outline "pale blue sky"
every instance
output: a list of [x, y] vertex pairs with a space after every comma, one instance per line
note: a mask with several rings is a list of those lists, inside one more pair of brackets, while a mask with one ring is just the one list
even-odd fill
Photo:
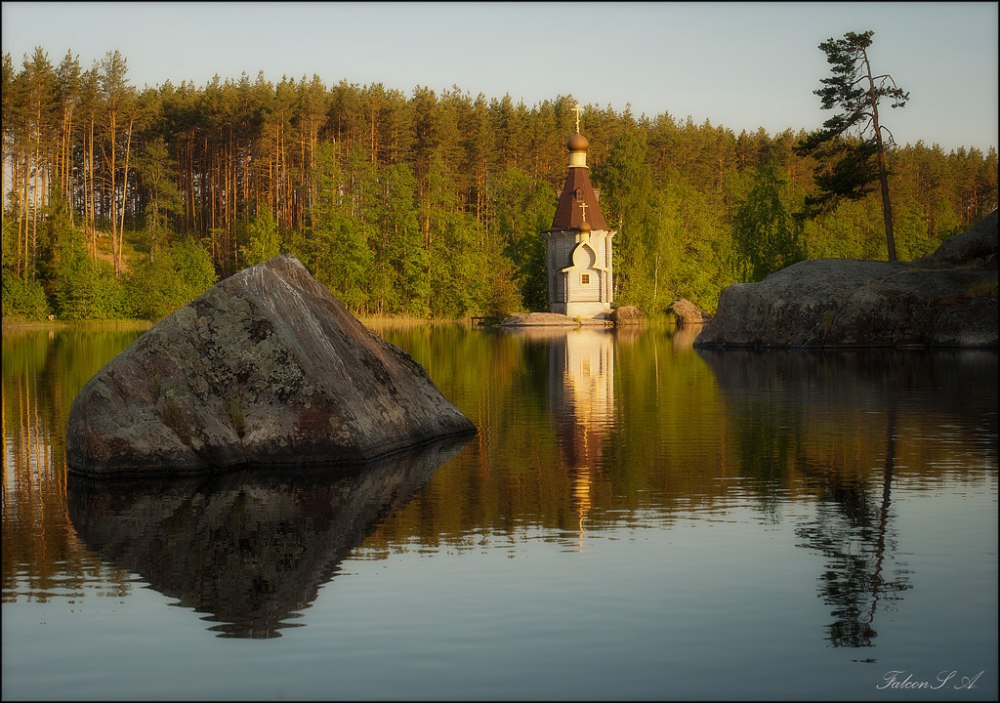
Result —
[[667, 112], [677, 120], [710, 121], [738, 132], [763, 127], [769, 132], [818, 128], [833, 112], [821, 110], [814, 92], [829, 72], [820, 43], [849, 31], [875, 31], [871, 56], [875, 71], [890, 73], [911, 98], [904, 109], [890, 110], [882, 118], [899, 143], [939, 144], [947, 151], [963, 146], [985, 149], [998, 143], [998, 6], [997, 2], [783, 3], [305, 3], [2, 2], [2, 48], [20, 68], [23, 57], [41, 45], [55, 65], [71, 49], [86, 67], [115, 48], [127, 58], [130, 79], [137, 87], [189, 80], [202, 87], [214, 75], [236, 79], [245, 71], [253, 80], [261, 70], [269, 80], [318, 75], [328, 87], [342, 80], [361, 85], [379, 83], [409, 95], [418, 84], [439, 92], [457, 85], [463, 92], [495, 99], [507, 94], [529, 106], [568, 94], [581, 102], [653, 116]]

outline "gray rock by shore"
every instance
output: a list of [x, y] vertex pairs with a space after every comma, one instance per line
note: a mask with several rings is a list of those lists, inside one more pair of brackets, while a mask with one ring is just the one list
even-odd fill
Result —
[[620, 306], [611, 312], [609, 318], [616, 326], [639, 325], [643, 325], [646, 321], [641, 311], [636, 306]]
[[498, 326], [502, 328], [515, 327], [569, 327], [592, 326], [605, 327], [614, 324], [607, 318], [573, 318], [559, 313], [535, 312], [522, 314], [509, 316], [501, 321]]
[[800, 262], [774, 273], [761, 282], [736, 284], [723, 291], [715, 317], [706, 323], [694, 346], [712, 348], [733, 347], [939, 347], [996, 348], [998, 343], [997, 266], [998, 219], [996, 211], [965, 232], [943, 243], [936, 253], [913, 262], [826, 259]]
[[668, 309], [675, 315], [679, 327], [701, 325], [712, 317], [707, 314], [693, 303], [686, 299], [681, 298], [672, 302]]
[[157, 324], [99, 371], [83, 388], [71, 407], [67, 430], [67, 463], [71, 471], [94, 476], [198, 473], [237, 466], [292, 466], [367, 461], [440, 437], [476, 432], [473, 424], [444, 397], [413, 358], [365, 328], [292, 256], [279, 256], [225, 279], [195, 301]]

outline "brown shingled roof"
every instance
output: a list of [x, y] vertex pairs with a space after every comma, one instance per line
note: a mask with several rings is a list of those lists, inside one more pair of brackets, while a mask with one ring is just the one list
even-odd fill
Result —
[[597, 196], [590, 182], [588, 169], [580, 167], [570, 167], [562, 192], [559, 198], [557, 210], [550, 230], [565, 230], [578, 229], [583, 220], [583, 210], [580, 206], [581, 201], [586, 204], [586, 221], [593, 230], [604, 230], [608, 229], [598, 203]]

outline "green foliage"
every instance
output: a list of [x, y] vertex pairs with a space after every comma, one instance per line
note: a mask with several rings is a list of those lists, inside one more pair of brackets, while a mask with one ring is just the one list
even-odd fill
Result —
[[658, 185], [648, 159], [655, 157], [639, 135], [626, 135], [616, 142], [608, 158], [595, 176], [602, 189], [602, 205], [610, 226], [618, 229], [615, 245], [616, 304], [637, 306], [649, 315], [663, 314], [676, 298], [687, 298], [705, 310], [714, 310], [717, 298], [723, 287], [734, 281], [728, 269], [725, 238], [721, 234], [728, 227], [722, 198], [724, 192], [697, 186], [676, 168], [666, 167]]
[[649, 302], [642, 308], [651, 315], [664, 314], [674, 300], [684, 297], [705, 310], [714, 310], [716, 300], [723, 287], [733, 282], [726, 268], [727, 257], [718, 250], [725, 245], [725, 239], [717, 235], [725, 226], [725, 212], [713, 208], [712, 199], [696, 189], [675, 170], [670, 170], [654, 201], [655, 237], [650, 240], [648, 263], [652, 280], [652, 288]]
[[878, 215], [879, 204], [867, 200], [842, 202], [835, 211], [822, 215], [815, 220], [804, 222], [804, 237], [810, 258], [838, 258], [867, 259], [886, 258], [885, 239], [879, 236], [881, 231]]
[[418, 182], [409, 164], [394, 164], [386, 169], [386, 196], [384, 218], [380, 230], [385, 238], [384, 258], [392, 268], [385, 312], [392, 314], [406, 314], [418, 317], [429, 315], [429, 302], [430, 286], [427, 278], [428, 254], [421, 239], [415, 195]]
[[[879, 176], [877, 163], [875, 159], [877, 148], [875, 144], [855, 139], [838, 138], [830, 141], [820, 143], [808, 153], [826, 165], [813, 176], [819, 189], [817, 193], [806, 197], [801, 213], [807, 219], [832, 210], [843, 200], [860, 200], [874, 191]], [[802, 146], [803, 153], [807, 150], [808, 139]]]
[[159, 320], [187, 304], [209, 289], [216, 281], [216, 274], [208, 253], [191, 239], [183, 239], [163, 249], [159, 255], [145, 260], [134, 268], [126, 278], [124, 283], [133, 312], [136, 317], [153, 321]]
[[503, 318], [522, 310], [522, 299], [516, 281], [515, 263], [495, 250], [493, 253], [487, 253], [487, 259], [492, 262], [489, 266], [489, 285], [483, 310], [487, 315], [498, 318]]
[[[79, 317], [162, 316], [203, 290], [211, 276], [182, 274], [174, 241], [202, 241], [219, 277], [290, 251], [358, 315], [452, 316], [546, 309], [545, 238], [566, 173], [565, 143], [575, 127], [572, 96], [559, 96], [530, 107], [509, 98], [490, 100], [452, 88], [439, 94], [420, 86], [409, 95], [379, 85], [359, 86], [344, 81], [328, 88], [316, 77], [270, 83], [264, 78], [214, 79], [201, 88], [189, 83], [134, 89], [129, 85], [125, 58], [113, 52], [91, 70], [83, 72], [71, 54], [56, 68], [39, 49], [18, 68], [5, 56], [3, 128], [6, 159], [18, 165], [5, 180], [2, 258], [8, 300], [39, 313], [38, 284], [44, 288], [51, 312]], [[997, 208], [997, 154], [969, 148], [946, 154], [938, 147], [885, 143], [870, 93], [901, 106], [907, 96], [885, 76], [875, 76], [864, 91], [871, 32], [821, 44], [833, 69], [816, 94], [838, 114], [812, 135], [760, 131], [736, 135], [722, 126], [674, 119], [666, 113], [648, 118], [585, 105], [580, 126], [591, 143], [587, 158], [606, 221], [619, 232], [614, 241], [615, 304], [634, 304], [656, 317], [680, 296], [711, 312], [722, 289], [740, 278], [734, 263], [751, 261], [746, 251], [737, 254], [736, 217], [749, 196], [758, 167], [773, 160], [786, 180], [778, 196], [784, 212], [805, 211], [800, 234], [808, 256], [886, 257], [890, 238], [880, 236], [880, 193], [872, 188], [883, 172], [896, 203], [900, 259], [918, 258]], [[124, 244], [123, 286], [106, 279], [105, 260]], [[768, 219], [780, 231], [790, 231], [783, 213]], [[117, 194], [112, 207], [107, 190], [113, 172]], [[127, 184], [123, 182], [126, 147], [131, 155]], [[110, 248], [109, 232], [125, 232]]]
[[36, 257], [34, 265], [37, 276], [43, 281], [50, 281], [55, 275], [66, 251], [81, 243], [83, 235], [71, 222], [69, 209], [61, 196], [55, 195], [43, 210], [43, 215], [40, 219], [36, 241]]
[[627, 133], [617, 139], [595, 180], [602, 190], [604, 214], [609, 226], [619, 231], [616, 238], [615, 298], [620, 304], [637, 306], [644, 310], [650, 310], [656, 297], [656, 269], [658, 262], [655, 249], [658, 242], [652, 171], [646, 160], [647, 145], [640, 135]]
[[[910, 95], [897, 86], [889, 74], [873, 76], [868, 53], [874, 32], [867, 31], [862, 33], [847, 32], [842, 39], [830, 39], [818, 46], [826, 54], [832, 76], [820, 80], [824, 87], [813, 92], [821, 98], [821, 107], [825, 110], [840, 108], [840, 112], [824, 122], [823, 128], [808, 135], [796, 148], [797, 154], [817, 157], [822, 166], [815, 176], [820, 193], [807, 197], [802, 212], [803, 217], [814, 217], [829, 210], [844, 199], [856, 201], [870, 193], [876, 181], [880, 183], [888, 259], [897, 259], [883, 132], [887, 133], [892, 144], [891, 133], [880, 123], [878, 108], [883, 98], [892, 99], [891, 108], [904, 107]], [[853, 129], [857, 131], [856, 138], [850, 136]]]
[[281, 253], [281, 241], [279, 231], [272, 212], [266, 204], [250, 224], [248, 230], [248, 244], [242, 251], [245, 266], [252, 266], [263, 262]]
[[101, 320], [126, 319], [131, 318], [132, 312], [123, 288], [115, 278], [113, 267], [109, 262], [93, 258], [87, 254], [85, 236], [82, 230], [68, 225], [65, 220], [57, 216], [48, 221], [49, 231], [55, 242], [49, 251], [50, 255], [44, 266], [48, 279], [46, 292], [56, 317], [61, 320]]
[[548, 297], [546, 274], [546, 241], [542, 232], [551, 225], [557, 201], [556, 193], [546, 184], [539, 182], [534, 183], [523, 169], [511, 165], [499, 174], [490, 196], [496, 203], [495, 227], [491, 236], [499, 247], [491, 256], [497, 263], [492, 307], [498, 312], [512, 312], [522, 305], [530, 310], [545, 310]]
[[2, 301], [3, 319], [8, 320], [22, 320], [33, 321], [44, 320], [50, 314], [47, 300], [44, 289], [38, 281], [20, 279], [4, 268], [2, 275]]
[[54, 305], [57, 318], [64, 320], [98, 320], [129, 319], [133, 317], [133, 311], [123, 286], [115, 279], [113, 266], [106, 261], [93, 259], [75, 251], [60, 267], [54, 286]]
[[[310, 236], [303, 246], [304, 261], [316, 278], [327, 286], [331, 292], [353, 312], [359, 313], [368, 301], [367, 285], [372, 260], [367, 233], [371, 228], [367, 219], [375, 215], [365, 207], [365, 198], [371, 196], [372, 181], [371, 176], [352, 193], [345, 190], [342, 171], [339, 164], [339, 150], [334, 145], [322, 144], [317, 151], [315, 177], [317, 193]], [[357, 211], [361, 216], [356, 218], [352, 211]]]
[[829, 119], [824, 126], [828, 132], [840, 134], [871, 117], [871, 111], [882, 98], [888, 97], [893, 100], [892, 107], [903, 107], [910, 96], [896, 85], [889, 75], [871, 78], [879, 83], [865, 82], [868, 65], [867, 49], [872, 45], [873, 30], [861, 33], [847, 32], [842, 39], [829, 39], [818, 46], [826, 53], [832, 76], [821, 80], [823, 87], [813, 92], [821, 98], [821, 109], [843, 108], [844, 112]]
[[801, 223], [793, 217], [785, 203], [787, 183], [773, 162], [767, 162], [754, 172], [752, 188], [747, 196], [737, 207], [733, 223], [733, 236], [735, 253], [739, 257], [737, 268], [743, 280], [760, 281], [773, 272], [805, 259], [805, 253], [801, 238]]
[[143, 147], [136, 162], [136, 168], [147, 194], [146, 209], [146, 227], [149, 249], [152, 253], [167, 240], [170, 232], [169, 219], [178, 217], [183, 211], [182, 195], [172, 175], [177, 172], [177, 163], [170, 155], [168, 147], [162, 136], [158, 136]]
[[[480, 314], [484, 311], [491, 296], [491, 283], [496, 277], [511, 276], [512, 267], [495, 271], [491, 269], [501, 265], [501, 261], [488, 259], [480, 245], [482, 235], [473, 219], [461, 213], [452, 213], [433, 219], [434, 236], [429, 256], [433, 273], [431, 280], [431, 314], [436, 317], [451, 318]], [[505, 299], [499, 294], [503, 284], [498, 281], [492, 288], [497, 289], [497, 305], [502, 307]]]
[[448, 176], [446, 164], [440, 156], [434, 156], [429, 166], [427, 178], [427, 195], [423, 215], [427, 221], [429, 273], [431, 287], [430, 306], [432, 316], [450, 318], [481, 314], [489, 297], [489, 282], [495, 273], [489, 269], [499, 263], [488, 257], [484, 246], [485, 234], [473, 217], [459, 210]]

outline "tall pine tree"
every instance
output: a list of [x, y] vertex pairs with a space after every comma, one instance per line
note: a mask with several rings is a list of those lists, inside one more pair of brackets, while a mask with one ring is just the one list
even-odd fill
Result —
[[[841, 198], [859, 199], [869, 192], [876, 179], [880, 184], [888, 257], [891, 262], [896, 260], [883, 130], [889, 135], [889, 144], [893, 142], [891, 133], [880, 123], [878, 108], [883, 97], [892, 98], [891, 108], [903, 107], [910, 96], [900, 88], [889, 74], [873, 75], [868, 52], [874, 32], [870, 30], [862, 33], [847, 32], [841, 40], [831, 38], [818, 46], [826, 53], [832, 76], [820, 80], [824, 87], [813, 92], [821, 98], [821, 107], [825, 110], [839, 108], [840, 112], [824, 122], [823, 128], [808, 135], [797, 150], [800, 155], [816, 154], [825, 165], [815, 179], [821, 190], [820, 195], [807, 199], [807, 213], [812, 214], [834, 204]], [[855, 128], [859, 137], [855, 140], [844, 138]]]

